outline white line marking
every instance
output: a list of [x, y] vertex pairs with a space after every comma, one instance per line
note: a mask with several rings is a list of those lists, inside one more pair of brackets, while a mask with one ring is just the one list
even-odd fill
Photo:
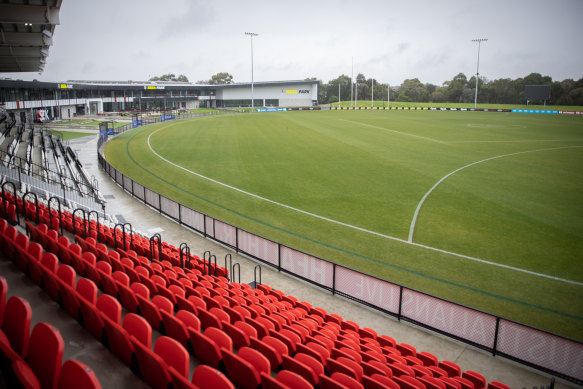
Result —
[[[173, 125], [168, 125], [150, 133], [147, 139], [147, 143], [150, 151], [163, 161], [184, 171], [201, 178], [249, 196], [288, 209], [319, 219], [345, 227], [387, 239], [429, 250], [450, 255], [469, 260], [485, 264], [499, 267], [540, 277], [576, 285], [583, 286], [583, 283], [539, 273], [477, 258], [433, 247], [424, 245], [392, 236], [380, 233], [338, 221], [277, 202], [257, 195], [232, 186], [187, 169], [163, 157], [152, 148], [150, 141], [151, 136], [162, 130]], [[576, 147], [583, 147], [583, 146], [573, 146]], [[494, 159], [499, 157], [489, 158]]]
[[565, 142], [569, 143], [574, 142], [579, 142], [583, 141], [583, 139], [565, 140], [558, 139], [550, 140], [531, 140], [525, 139], [527, 140], [494, 140], [474, 141], [470, 140], [460, 141], [449, 141], [444, 143], [452, 144], [467, 143], [523, 143], [544, 142]]
[[413, 236], [415, 228], [419, 213], [424, 203], [427, 198], [441, 183], [454, 174], [462, 170], [475, 165], [485, 162], [501, 158], [529, 153], [562, 149], [573, 148], [579, 148], [583, 147], [583, 146], [566, 146], [564, 147], [550, 148], [531, 150], [520, 152], [501, 155], [488, 158], [478, 161], [469, 164], [461, 167], [449, 173], [436, 182], [422, 198], [418, 204], [413, 216], [410, 227], [409, 231], [408, 242], [411, 243], [413, 242]]
[[389, 132], [395, 133], [406, 136], [418, 138], [426, 140], [437, 143], [443, 144], [448, 143], [443, 141], [432, 138], [408, 133], [390, 129], [383, 127], [363, 123], [349, 120], [345, 119], [336, 119], [339, 120], [344, 121], [356, 124], [360, 126], [364, 126], [372, 128], [378, 129]]

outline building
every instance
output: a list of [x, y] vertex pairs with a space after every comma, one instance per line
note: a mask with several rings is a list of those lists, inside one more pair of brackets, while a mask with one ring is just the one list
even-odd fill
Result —
[[[80, 115], [96, 115], [112, 112], [135, 111], [161, 111], [199, 108], [246, 107], [251, 106], [251, 83], [244, 83], [221, 85], [207, 85], [177, 82], [95, 81], [76, 80], [64, 82], [49, 82], [27, 81], [5, 79], [0, 81], [0, 108], [20, 123], [28, 123], [58, 119], [67, 120]], [[258, 82], [253, 84], [254, 107], [305, 107], [317, 104], [319, 81], [273, 81], [271, 82]]]

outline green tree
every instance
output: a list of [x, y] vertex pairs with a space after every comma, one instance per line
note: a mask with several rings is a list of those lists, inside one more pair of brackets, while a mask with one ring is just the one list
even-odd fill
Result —
[[179, 76], [175, 76], [175, 74], [171, 73], [170, 73], [160, 76], [155, 76], [150, 78], [149, 81], [170, 81], [185, 82], [189, 82], [188, 78], [185, 75], [181, 74]]
[[233, 82], [233, 76], [230, 74], [226, 72], [220, 72], [210, 77], [212, 78], [208, 81], [208, 83], [213, 85], [226, 84], [232, 84]]

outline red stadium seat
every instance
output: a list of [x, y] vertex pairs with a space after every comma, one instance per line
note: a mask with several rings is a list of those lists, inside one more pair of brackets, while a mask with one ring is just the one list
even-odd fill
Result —
[[192, 383], [196, 385], [201, 389], [235, 389], [235, 387], [231, 381], [223, 374], [218, 370], [210, 366], [200, 365], [194, 371], [192, 379]]
[[78, 388], [95, 389], [101, 389], [101, 385], [94, 372], [90, 367], [79, 361], [75, 360], [68, 360], [62, 366], [58, 381], [58, 389], [74, 389]]
[[11, 296], [6, 303], [5, 312], [6, 317], [2, 326], [2, 331], [8, 340], [11, 347], [21, 358], [25, 358], [29, 346], [30, 334], [30, 329], [32, 318], [32, 310], [28, 301], [18, 296]]
[[475, 389], [482, 389], [486, 387], [486, 380], [484, 376], [479, 373], [475, 372], [476, 371], [466, 370], [462, 375], [462, 377], [472, 382], [474, 386]]
[[140, 376], [147, 384], [156, 389], [167, 389], [172, 380], [166, 363], [163, 358], [144, 345], [138, 340], [132, 336], [130, 338], [134, 347], [139, 369]]
[[242, 389], [256, 389], [261, 382], [261, 378], [258, 371], [256, 369], [253, 364], [239, 356], [226, 349], [222, 348], [221, 350], [227, 374], [231, 381], [238, 387]]
[[34, 372], [43, 388], [55, 388], [58, 380], [61, 369], [64, 350], [64, 341], [59, 331], [54, 327], [49, 324], [42, 322], [38, 322], [34, 327], [31, 334], [27, 355], [25, 360]]
[[399, 385], [390, 378], [385, 376], [381, 374], [375, 374], [372, 376], [363, 376], [362, 381], [364, 387], [368, 389], [400, 389]]
[[312, 385], [300, 375], [296, 373], [289, 371], [285, 370], [281, 370], [276, 376], [276, 380], [281, 383], [292, 389], [310, 389], [314, 387]]
[[154, 347], [154, 353], [158, 354], [165, 362], [168, 366], [172, 366], [176, 371], [188, 379], [190, 358], [188, 352], [185, 347], [176, 340], [167, 336], [160, 336], [157, 340]]

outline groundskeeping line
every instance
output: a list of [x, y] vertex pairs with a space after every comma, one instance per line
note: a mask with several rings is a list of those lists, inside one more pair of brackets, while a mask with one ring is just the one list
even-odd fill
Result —
[[[148, 147], [151, 152], [164, 162], [195, 176], [232, 190], [268, 203], [341, 226], [369, 234], [383, 238], [414, 246], [432, 251], [451, 255], [456, 257], [481, 263], [544, 278], [571, 284], [583, 287], [583, 283], [523, 269], [502, 264], [478, 258], [461, 254], [414, 242], [410, 239], [406, 240], [342, 222], [319, 215], [272, 200], [224, 183], [190, 170], [167, 159], [156, 152], [151, 145], [151, 137], [157, 133], [173, 125], [170, 125], [159, 128], [148, 135], [147, 142]], [[427, 193], [422, 200], [421, 204], [438, 185], [444, 180], [456, 172], [464, 168], [487, 160], [479, 161], [456, 170], [443, 178]], [[486, 159], [488, 160], [503, 157], [499, 156]], [[420, 205], [416, 211], [417, 216], [421, 207]], [[411, 232], [409, 237], [411, 238]]]

